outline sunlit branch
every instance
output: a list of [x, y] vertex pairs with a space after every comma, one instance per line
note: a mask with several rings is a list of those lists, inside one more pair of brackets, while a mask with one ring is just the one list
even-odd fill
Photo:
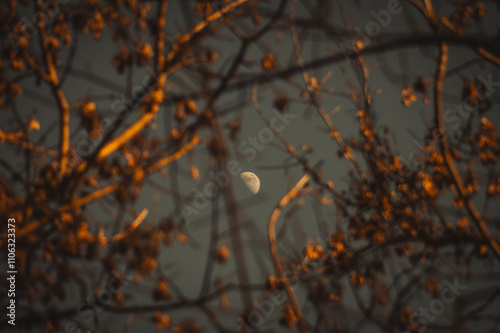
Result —
[[193, 136], [188, 142], [181, 146], [179, 150], [173, 154], [161, 159], [146, 169], [147, 173], [153, 172], [179, 159], [185, 155], [197, 146], [202, 140], [197, 136]]
[[284, 286], [291, 302], [294, 311], [298, 319], [301, 332], [304, 333], [309, 332], [303, 316], [301, 307], [296, 296], [294, 291], [287, 278], [285, 277], [278, 254], [278, 250], [276, 236], [276, 224], [280, 215], [282, 210], [288, 205], [288, 203], [298, 196], [301, 192], [302, 188], [306, 186], [310, 178], [311, 177], [307, 174], [300, 179], [294, 187], [290, 189], [286, 195], [281, 199], [270, 217], [268, 227], [268, 234], [271, 253], [274, 266], [280, 281]]
[[148, 212], [149, 212], [147, 208], [144, 208], [131, 225], [127, 229], [120, 233], [106, 238], [106, 241], [111, 242], [115, 242], [120, 240], [124, 238], [130, 233], [134, 231], [144, 220], [148, 214]]
[[[52, 53], [49, 49], [45, 28], [47, 18], [39, 20], [38, 22], [40, 45], [42, 50], [42, 54], [48, 74], [48, 83], [50, 84], [52, 92], [56, 100], [59, 109], [60, 119], [60, 138], [59, 142], [60, 146], [59, 150], [60, 173], [61, 175], [65, 174], [68, 162], [68, 156], [70, 145], [70, 113], [69, 105], [66, 99], [66, 97], [61, 88]], [[44, 5], [42, 0], [37, 0], [37, 11], [42, 12], [43, 5]]]
[[[466, 206], [468, 211], [476, 225], [488, 242], [495, 255], [500, 259], [500, 246], [495, 238], [491, 234], [485, 222], [480, 215], [470, 198], [467, 197], [465, 188], [461, 178], [454, 164], [449, 148], [446, 136], [440, 141], [441, 152], [443, 153], [446, 165], [456, 187], [461, 200], [463, 200]], [[439, 64], [437, 69], [435, 81], [434, 102], [435, 114], [434, 119], [436, 128], [440, 130], [441, 133], [445, 133], [443, 114], [443, 109], [442, 92], [448, 60], [448, 45], [445, 43], [440, 43], [440, 51]]]

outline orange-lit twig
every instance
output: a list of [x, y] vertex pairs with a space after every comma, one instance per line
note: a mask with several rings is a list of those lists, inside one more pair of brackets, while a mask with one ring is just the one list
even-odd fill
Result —
[[308, 332], [308, 330], [304, 320], [300, 305], [292, 287], [284, 275], [283, 272], [278, 254], [276, 235], [276, 224], [283, 208], [292, 200], [299, 195], [301, 189], [306, 185], [310, 178], [311, 177], [307, 174], [301, 178], [293, 188], [289, 190], [287, 194], [281, 199], [272, 214], [269, 221], [268, 232], [271, 254], [276, 271], [279, 279], [283, 284], [285, 288], [299, 322], [299, 326], [302, 333]]
[[144, 220], [148, 213], [149, 212], [147, 208], [144, 208], [140, 214], [137, 217], [132, 224], [132, 225], [122, 232], [113, 236], [106, 238], [106, 241], [110, 241], [113, 242], [118, 241], [122, 239], [129, 233], [135, 230]]
[[[118, 183], [111, 184], [77, 200], [69, 204], [61, 206], [57, 213], [78, 209], [84, 205], [112, 193], [118, 189], [120, 185], [119, 181]], [[200, 141], [199, 137], [195, 136], [177, 151], [171, 155], [166, 157], [147, 169], [148, 173], [153, 172], [166, 165], [180, 158], [193, 149]], [[44, 219], [32, 223], [17, 232], [17, 237], [20, 238], [25, 237], [42, 226], [48, 220]]]
[[175, 153], [160, 160], [148, 168], [146, 169], [147, 173], [150, 173], [155, 171], [179, 159], [183, 156], [190, 151], [200, 143], [200, 138], [196, 136], [193, 136], [190, 141], [185, 144], [176, 152]]
[[64, 211], [73, 209], [77, 209], [88, 203], [105, 196], [113, 192], [118, 189], [119, 185], [119, 183], [115, 183], [107, 186], [92, 193], [69, 204], [65, 205], [60, 208], [61, 211]]
[[[458, 191], [459, 196], [464, 202], [468, 211], [476, 225], [489, 244], [495, 255], [500, 259], [500, 246], [495, 238], [491, 234], [485, 222], [480, 215], [472, 201], [467, 197], [465, 188], [461, 178], [454, 164], [446, 136], [440, 142], [440, 146], [445, 162], [447, 168]], [[442, 42], [440, 45], [439, 65], [436, 73], [434, 97], [435, 109], [435, 126], [439, 129], [441, 133], [445, 133], [445, 130], [443, 116], [442, 93], [443, 83], [446, 73], [446, 68], [448, 60], [448, 47], [446, 43]]]
[[[47, 72], [44, 77], [50, 85], [53, 94], [56, 100], [59, 111], [60, 119], [59, 159], [60, 165], [60, 173], [61, 175], [65, 173], [67, 168], [70, 143], [70, 108], [65, 95], [61, 87], [55, 64], [55, 60], [53, 57], [48, 45], [48, 39], [45, 30], [45, 24], [44, 20], [40, 20], [38, 24], [40, 44], [42, 49], [42, 56]], [[42, 0], [36, 0], [37, 11], [42, 12], [44, 4]]]
[[[463, 38], [464, 34], [455, 27], [448, 19], [444, 17], [440, 17], [434, 10], [431, 1], [425, 0], [425, 5], [417, 1], [413, 0], [409, 0], [409, 2], [422, 11], [428, 20], [434, 24], [441, 25], [445, 27], [452, 32], [458, 37]], [[500, 67], [500, 58], [495, 56], [484, 48], [480, 46], [475, 46], [476, 52], [492, 63], [499, 67]]]
[[[86, 204], [104, 196], [115, 191], [119, 187], [119, 183], [115, 183], [107, 186], [73, 202], [73, 203], [62, 206], [60, 208], [58, 211], [60, 213], [74, 209], [77, 209]], [[19, 231], [16, 236], [20, 238], [27, 236], [39, 228], [47, 222], [47, 218], [42, 220], [36, 221], [21, 229]]]
[[199, 33], [214, 21], [218, 20], [220, 18], [224, 15], [236, 8], [250, 1], [248, 0], [238, 0], [224, 6], [220, 11], [217, 11], [195, 26], [192, 30], [180, 37], [176, 43], [172, 46], [171, 50], [167, 55], [166, 61], [169, 62], [173, 60], [181, 47], [189, 42], [193, 36]]
[[126, 130], [117, 137], [110, 141], [102, 147], [97, 156], [98, 161], [103, 159], [118, 149], [129, 140], [133, 138], [136, 135], [156, 116], [156, 112], [151, 112], [144, 114], [141, 118], [136, 121]]

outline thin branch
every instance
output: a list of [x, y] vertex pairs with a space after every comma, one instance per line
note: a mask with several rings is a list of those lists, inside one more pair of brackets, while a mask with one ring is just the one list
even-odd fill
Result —
[[[42, 55], [48, 75], [48, 82], [51, 86], [52, 92], [56, 100], [59, 110], [60, 122], [59, 155], [60, 170], [59, 171], [61, 175], [65, 174], [68, 162], [68, 156], [70, 145], [70, 109], [64, 93], [61, 88], [56, 69], [55, 62], [52, 55], [52, 51], [49, 49], [48, 42], [45, 30], [45, 26], [47, 18], [38, 20], [39, 38]], [[37, 12], [42, 13], [44, 4], [42, 0], [36, 0]]]
[[124, 238], [129, 234], [135, 230], [144, 220], [148, 213], [149, 212], [147, 208], [144, 208], [131, 225], [127, 229], [120, 233], [110, 237], [106, 237], [106, 241], [113, 242], [119, 241], [120, 240]]
[[[116, 191], [120, 186], [120, 182], [118, 182], [107, 186], [79, 199], [77, 199], [68, 204], [61, 206], [55, 215], [65, 211], [72, 211], [80, 208], [84, 205], [89, 203]], [[201, 141], [196, 136], [191, 139], [191, 141], [184, 145], [177, 151], [171, 155], [162, 159], [153, 165], [146, 169], [148, 174], [149, 174], [174, 161], [178, 160], [193, 148]], [[16, 236], [20, 238], [27, 236], [45, 224], [49, 219], [47, 219], [36, 221], [19, 230]]]
[[199, 144], [201, 140], [198, 136], [193, 136], [189, 141], [180, 148], [177, 152], [162, 159], [146, 169], [146, 173], [150, 173], [159, 169], [179, 159], [195, 148]]
[[[466, 195], [467, 192], [462, 182], [462, 180], [454, 164], [452, 156], [449, 149], [447, 137], [443, 135], [443, 139], [440, 142], [440, 146], [447, 168], [458, 191], [458, 194], [465, 204], [468, 211], [479, 230], [488, 242], [496, 257], [500, 260], [500, 246], [495, 238], [491, 234], [485, 222], [480, 215], [472, 201]], [[445, 133], [445, 130], [443, 116], [443, 109], [442, 92], [448, 59], [448, 47], [446, 43], [442, 42], [440, 45], [440, 49], [439, 64], [436, 72], [434, 98], [435, 108], [435, 126], [441, 133]]]
[[281, 212], [288, 203], [300, 194], [301, 189], [307, 184], [310, 178], [309, 174], [305, 174], [297, 183], [279, 202], [277, 206], [274, 210], [269, 220], [268, 231], [269, 241], [272, 259], [280, 282], [283, 283], [295, 313], [298, 319], [300, 331], [303, 333], [309, 332], [304, 319], [300, 305], [292, 287], [284, 275], [280, 260], [277, 251], [278, 250], [276, 236], [276, 224], [281, 213]]
[[[419, 2], [415, 0], [407, 0], [417, 8], [423, 12], [426, 17], [433, 25], [440, 26], [444, 27], [453, 33], [460, 38], [464, 38], [464, 34], [460, 31], [446, 18], [440, 17], [433, 9], [432, 2], [429, 0], [425, 0], [425, 6]], [[477, 53], [492, 63], [499, 67], [500, 67], [500, 59], [483, 47], [478, 45], [473, 46]]]

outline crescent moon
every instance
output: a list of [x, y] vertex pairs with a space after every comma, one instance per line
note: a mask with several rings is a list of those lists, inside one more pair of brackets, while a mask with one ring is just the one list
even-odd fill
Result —
[[250, 172], [244, 172], [240, 174], [240, 177], [246, 186], [253, 194], [257, 194], [260, 188], [260, 181], [258, 177], [254, 173]]

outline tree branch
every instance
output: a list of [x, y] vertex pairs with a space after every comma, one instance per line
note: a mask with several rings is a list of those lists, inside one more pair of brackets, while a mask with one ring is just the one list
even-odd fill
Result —
[[[476, 225], [488, 242], [496, 257], [500, 260], [500, 246], [495, 238], [491, 235], [485, 222], [481, 217], [475, 206], [466, 194], [466, 190], [463, 184], [460, 176], [455, 166], [450, 152], [446, 135], [445, 134], [440, 142], [441, 151], [444, 157], [445, 163], [448, 170], [456, 187], [461, 200], [463, 200], [469, 213]], [[435, 108], [435, 126], [441, 133], [445, 133], [444, 121], [443, 120], [442, 90], [445, 77], [448, 58], [448, 45], [443, 41], [440, 45], [440, 49], [439, 64], [436, 72], [434, 98]]]
[[280, 282], [282, 282], [285, 288], [299, 322], [299, 327], [301, 332], [304, 333], [308, 332], [307, 326], [304, 319], [300, 305], [293, 289], [284, 275], [278, 254], [278, 250], [276, 236], [276, 224], [283, 208], [292, 200], [300, 194], [300, 190], [308, 183], [310, 176], [307, 174], [301, 178], [293, 188], [289, 190], [287, 194], [280, 200], [277, 206], [274, 210], [270, 218], [268, 228], [268, 233], [272, 259]]

